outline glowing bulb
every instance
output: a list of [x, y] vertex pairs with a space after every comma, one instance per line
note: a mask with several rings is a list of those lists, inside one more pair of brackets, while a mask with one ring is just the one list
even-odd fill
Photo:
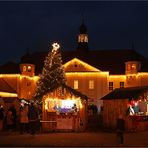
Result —
[[52, 45], [55, 50], [59, 49], [60, 47], [61, 46], [57, 43], [53, 43]]

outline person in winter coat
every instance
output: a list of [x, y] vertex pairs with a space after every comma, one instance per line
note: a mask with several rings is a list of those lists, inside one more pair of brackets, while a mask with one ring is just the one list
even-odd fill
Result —
[[10, 108], [9, 108], [6, 115], [6, 122], [8, 130], [12, 130], [13, 129], [14, 121], [14, 117], [12, 112]]
[[119, 143], [121, 146], [124, 142], [124, 137], [125, 125], [125, 121], [122, 116], [123, 115], [119, 115], [118, 119], [117, 120], [117, 137], [119, 141]]
[[28, 114], [29, 119], [30, 129], [31, 134], [34, 135], [36, 132], [37, 128], [38, 114], [37, 108], [35, 106], [33, 102], [31, 102], [31, 106], [30, 104]]
[[9, 109], [10, 110], [11, 110], [13, 117], [13, 123], [12, 127], [13, 129], [16, 128], [17, 115], [15, 106], [12, 104]]
[[25, 103], [24, 107], [20, 107], [20, 134], [23, 134], [23, 132], [29, 132], [28, 123], [29, 125], [28, 112], [28, 105], [26, 104]]

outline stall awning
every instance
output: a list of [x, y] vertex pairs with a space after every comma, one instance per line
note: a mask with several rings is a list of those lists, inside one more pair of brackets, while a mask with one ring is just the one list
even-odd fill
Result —
[[121, 88], [116, 89], [111, 92], [102, 98], [100, 99], [102, 100], [106, 100], [121, 99], [131, 99], [135, 98], [133, 99], [138, 99], [139, 96], [147, 91], [148, 91], [148, 86], [144, 86], [140, 87], [135, 87]]

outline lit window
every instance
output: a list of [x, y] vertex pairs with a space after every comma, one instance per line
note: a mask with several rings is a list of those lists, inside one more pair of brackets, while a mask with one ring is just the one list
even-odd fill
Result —
[[94, 89], [94, 80], [89, 80], [89, 89]]
[[78, 89], [78, 80], [74, 80], [74, 89]]
[[31, 72], [31, 66], [28, 66], [28, 72]]
[[113, 82], [109, 82], [109, 89], [110, 91], [113, 90]]
[[23, 72], [26, 72], [27, 68], [26, 70], [26, 66], [23, 66]]
[[127, 70], [130, 70], [130, 64], [127, 65]]
[[136, 64], [132, 64], [132, 70], [136, 70]]
[[120, 88], [124, 88], [124, 82], [120, 82]]
[[85, 42], [88, 42], [88, 38], [89, 37], [85, 36]]

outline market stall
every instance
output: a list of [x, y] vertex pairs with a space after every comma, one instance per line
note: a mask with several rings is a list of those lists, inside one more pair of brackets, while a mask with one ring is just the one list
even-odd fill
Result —
[[119, 115], [122, 115], [125, 120], [126, 128], [127, 131], [140, 131], [147, 130], [148, 128], [148, 87], [146, 86], [142, 87], [136, 87], [124, 88], [116, 89], [107, 95], [102, 98], [103, 102], [103, 121], [104, 127], [109, 128], [115, 129], [116, 127], [116, 122]]
[[46, 94], [43, 98], [43, 105], [42, 124], [42, 130], [45, 131], [83, 131], [86, 129], [87, 125], [87, 96], [86, 96], [75, 90], [65, 85], [61, 87], [59, 87], [56, 89], [51, 93]]

